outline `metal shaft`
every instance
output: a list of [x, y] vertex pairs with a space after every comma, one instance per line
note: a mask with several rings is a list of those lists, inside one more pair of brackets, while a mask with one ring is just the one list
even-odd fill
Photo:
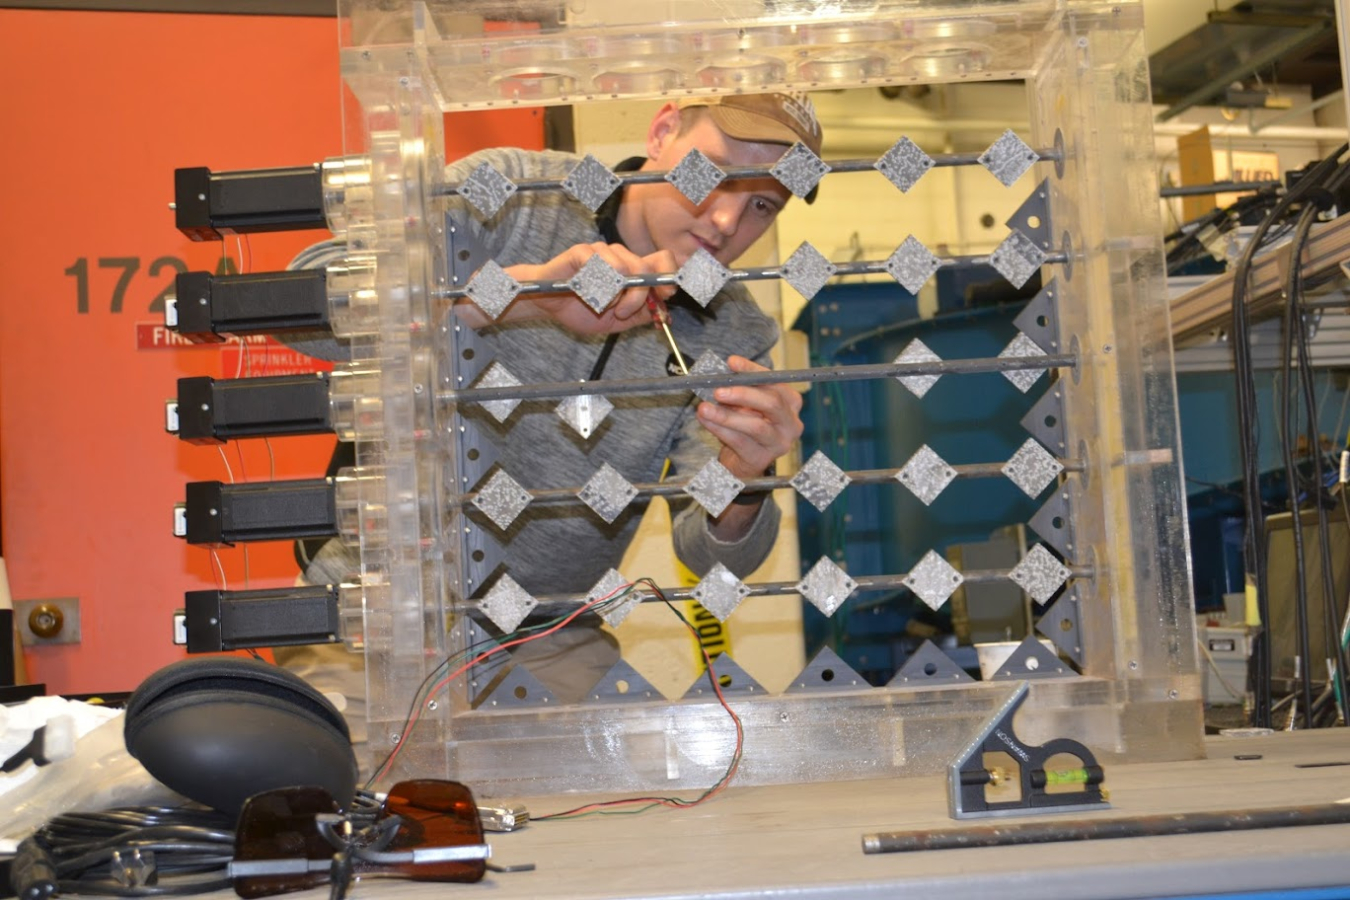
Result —
[[862, 837], [863, 852], [868, 854], [1093, 840], [1350, 823], [1350, 803], [1261, 809], [1232, 810], [1110, 818], [1080, 819], [993, 825], [979, 827], [866, 834]]

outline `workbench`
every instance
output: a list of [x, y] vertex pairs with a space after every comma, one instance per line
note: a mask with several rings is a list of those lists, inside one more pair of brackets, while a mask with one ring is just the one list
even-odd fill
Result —
[[[1350, 897], [1350, 824], [910, 853], [863, 854], [863, 833], [988, 826], [988, 818], [957, 823], [947, 816], [945, 779], [935, 777], [735, 788], [696, 808], [534, 823], [514, 833], [490, 835], [494, 861], [504, 865], [534, 862], [534, 872], [492, 874], [477, 886], [366, 881], [352, 886], [352, 900], [388, 893], [405, 898], [490, 895], [499, 898], [913, 898], [1029, 900], [1166, 897], [1322, 888], [1314, 897]], [[1209, 738], [1207, 760], [1114, 766], [1106, 770], [1111, 809], [1097, 812], [1002, 819], [1003, 823], [1037, 820], [1072, 822], [1088, 818], [1327, 803], [1350, 798], [1350, 731], [1334, 729], [1239, 738]], [[533, 815], [570, 809], [597, 796], [524, 798]]]

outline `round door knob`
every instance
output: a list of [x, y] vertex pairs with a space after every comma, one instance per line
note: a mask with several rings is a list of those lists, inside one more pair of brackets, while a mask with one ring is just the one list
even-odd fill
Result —
[[28, 625], [33, 634], [44, 639], [50, 639], [56, 637], [61, 631], [64, 624], [64, 615], [58, 606], [44, 603], [33, 608], [30, 612], [28, 619]]

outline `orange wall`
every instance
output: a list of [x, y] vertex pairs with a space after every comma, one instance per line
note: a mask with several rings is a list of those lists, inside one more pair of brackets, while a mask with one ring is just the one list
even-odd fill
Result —
[[[183, 655], [171, 642], [171, 618], [186, 591], [219, 585], [209, 552], [170, 536], [171, 512], [188, 480], [230, 479], [217, 449], [183, 444], [163, 431], [163, 403], [184, 375], [234, 376], [241, 362], [238, 348], [137, 349], [137, 325], [160, 322], [154, 301], [173, 280], [175, 258], [193, 269], [217, 269], [223, 250], [248, 271], [280, 269], [298, 249], [328, 236], [326, 232], [256, 235], [242, 242], [193, 244], [173, 229], [172, 169], [203, 164], [217, 171], [303, 164], [342, 154], [336, 27], [333, 19], [0, 10], [0, 313], [0, 507], [5, 555], [14, 598], [79, 597], [83, 639], [78, 645], [31, 648], [26, 653], [30, 677], [57, 693], [129, 690], [151, 671]], [[322, 473], [333, 438], [273, 439], [242, 442], [225, 448], [235, 479], [300, 478]], [[450, 130], [449, 158], [492, 144], [542, 145], [542, 117], [538, 109], [481, 115]], [[290, 584], [296, 575], [289, 544], [263, 544], [248, 550], [249, 587]], [[229, 588], [245, 587], [245, 554], [239, 547], [219, 552]], [[247, 360], [255, 370], [266, 360], [256, 348]], [[87, 310], [79, 306], [80, 282], [86, 284]], [[272, 350], [266, 361], [293, 363]]]

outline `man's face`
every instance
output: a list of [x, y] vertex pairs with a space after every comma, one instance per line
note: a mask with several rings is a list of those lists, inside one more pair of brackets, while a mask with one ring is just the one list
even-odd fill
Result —
[[[791, 193], [772, 177], [761, 178], [725, 181], [700, 204], [694, 204], [669, 183], [630, 186], [628, 202], [636, 201], [652, 250], [669, 250], [681, 266], [701, 247], [726, 266], [732, 264], [769, 228], [789, 198]], [[699, 115], [693, 125], [681, 134], [676, 127], [657, 139], [647, 168], [673, 170], [690, 150], [696, 148], [720, 168], [773, 165], [788, 148], [780, 144], [745, 142], [726, 136], [707, 115]]]

